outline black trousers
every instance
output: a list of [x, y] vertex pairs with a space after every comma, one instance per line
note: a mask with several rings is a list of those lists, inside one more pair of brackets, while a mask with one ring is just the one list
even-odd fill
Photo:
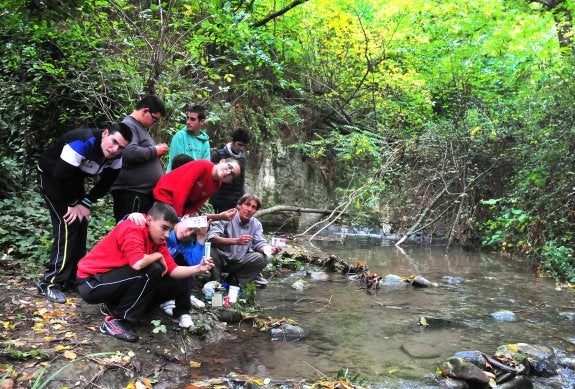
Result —
[[169, 299], [176, 299], [176, 307], [174, 311], [174, 317], [178, 317], [184, 313], [188, 313], [191, 306], [189, 297], [179, 280], [173, 279], [168, 276], [162, 277], [162, 266], [156, 262], [141, 270], [136, 270], [128, 265], [86, 278], [77, 280], [78, 292], [84, 301], [91, 304], [105, 303], [114, 317], [136, 324], [143, 318], [149, 309]]
[[78, 261], [86, 254], [86, 245], [88, 224], [88, 220], [76, 221], [71, 224], [66, 224], [63, 219], [68, 209], [68, 205], [62, 201], [62, 190], [60, 184], [56, 181], [40, 172], [37, 174], [37, 184], [51, 216], [53, 241], [49, 258], [45, 266], [45, 272], [40, 282], [45, 285], [49, 285], [60, 289], [64, 289], [73, 286], [75, 282]]
[[118, 223], [121, 220], [127, 215], [133, 212], [147, 213], [155, 201], [153, 195], [130, 191], [119, 190], [111, 193], [114, 205], [113, 206], [114, 217]]

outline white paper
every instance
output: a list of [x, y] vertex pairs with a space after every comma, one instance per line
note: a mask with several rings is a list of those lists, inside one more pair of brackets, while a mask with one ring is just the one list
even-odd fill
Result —
[[198, 228], [207, 227], [208, 225], [207, 217], [204, 215], [205, 216], [192, 217], [185, 219], [187, 228]]

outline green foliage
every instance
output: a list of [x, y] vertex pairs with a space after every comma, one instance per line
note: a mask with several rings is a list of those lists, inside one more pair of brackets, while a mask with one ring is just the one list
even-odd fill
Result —
[[340, 368], [337, 373], [335, 379], [337, 381], [341, 381], [356, 385], [358, 385], [362, 387], [366, 386], [367, 383], [368, 385], [368, 381], [364, 378], [357, 374], [354, 376], [352, 376], [348, 368], [344, 369]]
[[11, 256], [19, 260], [16, 262], [18, 273], [22, 276], [29, 279], [35, 279], [37, 270], [42, 262], [46, 260], [50, 249], [52, 240], [51, 233], [50, 217], [44, 207], [44, 203], [40, 195], [31, 189], [21, 193], [15, 194], [12, 198], [0, 200], [0, 248], [3, 253], [2, 261], [9, 261]]
[[153, 326], [152, 332], [156, 334], [159, 333], [167, 333], [167, 329], [165, 325], [163, 324], [162, 324], [161, 320], [152, 320], [151, 323]]
[[540, 255], [541, 256], [540, 269], [545, 273], [557, 279], [565, 280], [575, 285], [575, 257], [573, 248], [559, 245], [554, 241], [547, 241]]

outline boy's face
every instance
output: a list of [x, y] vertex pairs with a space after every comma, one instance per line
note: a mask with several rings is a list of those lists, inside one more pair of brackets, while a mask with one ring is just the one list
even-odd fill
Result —
[[149, 235], [152, 240], [155, 244], [159, 244], [165, 242], [169, 236], [170, 232], [174, 226], [173, 224], [163, 219], [164, 218], [157, 220], [147, 215], [147, 222], [149, 231]]
[[128, 144], [128, 143], [119, 131], [111, 134], [110, 135], [109, 130], [105, 129], [102, 134], [101, 147], [105, 158], [113, 158], [117, 156], [122, 153], [122, 152]]
[[194, 112], [188, 112], [187, 115], [186, 123], [187, 131], [196, 134], [196, 135], [200, 133], [201, 129], [201, 127], [205, 124], [205, 120], [201, 120], [198, 118], [198, 114]]
[[231, 144], [231, 148], [234, 153], [237, 154], [244, 152], [247, 146], [245, 143], [238, 141], [233, 141]]

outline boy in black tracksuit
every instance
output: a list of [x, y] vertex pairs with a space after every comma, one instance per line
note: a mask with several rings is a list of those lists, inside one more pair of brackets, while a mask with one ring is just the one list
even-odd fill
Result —
[[213, 206], [215, 213], [225, 212], [230, 209], [235, 208], [240, 197], [245, 194], [245, 170], [246, 158], [244, 152], [252, 137], [248, 130], [241, 128], [237, 128], [232, 135], [232, 141], [228, 143], [223, 147], [217, 150], [212, 154], [211, 161], [217, 164], [223, 159], [232, 158], [237, 159], [241, 169], [241, 174], [233, 179], [232, 183], [223, 183], [217, 193], [210, 198], [210, 204]]
[[[44, 275], [38, 283], [39, 293], [58, 303], [66, 303], [66, 298], [62, 290], [72, 287], [75, 283], [77, 262], [86, 254], [87, 227], [92, 203], [107, 193], [120, 171], [122, 163], [121, 153], [130, 141], [132, 134], [130, 128], [121, 123], [117, 123], [106, 129], [79, 129], [68, 132], [41, 154], [38, 163], [37, 183], [47, 206], [51, 217], [54, 241]], [[97, 175], [101, 177], [87, 194], [84, 187], [85, 177]]]

